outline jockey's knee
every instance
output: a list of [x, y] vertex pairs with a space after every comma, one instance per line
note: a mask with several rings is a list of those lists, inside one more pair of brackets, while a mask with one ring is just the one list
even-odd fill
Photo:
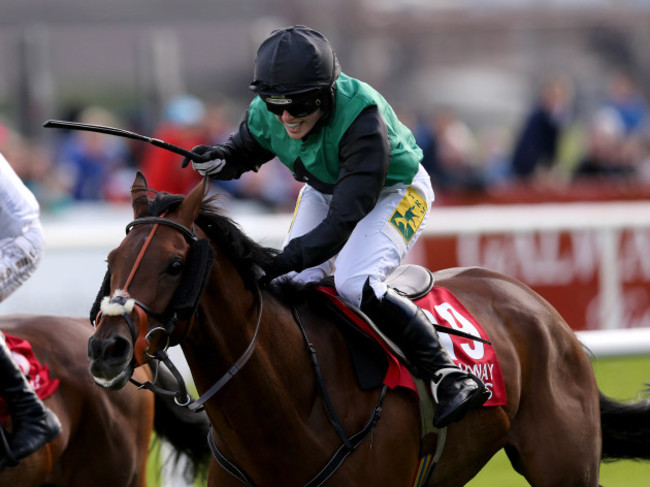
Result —
[[366, 275], [354, 276], [343, 279], [335, 274], [335, 286], [338, 294], [356, 307], [361, 307], [362, 300], [364, 295], [364, 289], [367, 294], [370, 290], [379, 298], [383, 296], [386, 290], [385, 283], [378, 281], [371, 283], [371, 279]]

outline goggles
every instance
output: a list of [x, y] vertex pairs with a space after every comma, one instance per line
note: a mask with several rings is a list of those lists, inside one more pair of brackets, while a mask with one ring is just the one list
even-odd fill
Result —
[[322, 96], [320, 95], [313, 95], [307, 98], [300, 98], [265, 96], [263, 98], [267, 108], [270, 112], [276, 115], [282, 115], [285, 110], [293, 117], [300, 118], [309, 115], [317, 110], [322, 104]]

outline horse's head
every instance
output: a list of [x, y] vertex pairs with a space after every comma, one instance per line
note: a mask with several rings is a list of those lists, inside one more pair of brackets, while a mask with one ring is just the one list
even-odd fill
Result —
[[138, 172], [131, 189], [134, 219], [127, 227], [127, 235], [118, 247], [109, 253], [107, 274], [91, 315], [97, 329], [87, 344], [91, 375], [100, 386], [117, 389], [123, 387], [132, 375], [134, 368], [149, 361], [160, 351], [180, 340], [191, 322], [213, 258], [213, 251], [207, 239], [200, 239], [194, 222], [199, 214], [206, 189], [205, 181], [201, 183], [187, 196], [158, 194], [154, 200], [143, 175]]

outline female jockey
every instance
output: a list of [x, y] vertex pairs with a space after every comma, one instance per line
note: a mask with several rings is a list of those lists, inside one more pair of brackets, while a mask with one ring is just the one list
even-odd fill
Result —
[[[5, 158], [0, 153], [0, 301], [4, 300], [30, 277], [39, 263], [44, 250], [44, 240], [39, 217], [39, 206], [35, 197], [19, 178]], [[0, 331], [0, 395], [5, 401], [12, 419], [12, 432], [7, 439], [0, 431], [0, 469], [17, 465], [19, 460], [29, 455], [57, 437], [61, 429], [59, 421], [55, 414], [42, 403], [15, 362], [5, 342], [4, 334]]]
[[367, 314], [387, 336], [399, 346], [424, 378], [431, 381], [433, 395], [438, 401], [433, 423], [437, 428], [462, 419], [466, 412], [483, 404], [490, 395], [482, 382], [458, 368], [448, 355], [425, 314], [412, 302], [388, 288], [384, 282], [388, 274], [398, 266], [422, 233], [434, 196], [429, 176], [420, 164], [422, 153], [409, 129], [401, 123], [386, 100], [369, 85], [342, 73], [335, 54], [328, 40], [320, 33], [303, 25], [275, 30], [259, 47], [250, 88], [256, 94], [239, 128], [224, 144], [213, 146], [199, 145], [192, 150], [203, 157], [193, 159], [193, 168], [202, 175], [225, 180], [236, 178], [276, 157], [291, 170], [296, 179], [305, 183], [299, 196], [293, 221], [283, 250], [265, 268], [265, 282], [286, 274], [301, 282], [315, 282], [333, 274], [337, 294]]

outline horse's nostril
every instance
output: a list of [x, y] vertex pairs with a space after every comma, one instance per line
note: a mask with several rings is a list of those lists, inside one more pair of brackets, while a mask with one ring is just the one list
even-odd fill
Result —
[[110, 346], [106, 350], [105, 354], [106, 358], [123, 359], [129, 351], [130, 349], [128, 342], [125, 340], [120, 338], [116, 338]]
[[125, 339], [118, 337], [106, 340], [99, 339], [96, 337], [92, 337], [88, 343], [88, 357], [94, 361], [98, 361], [124, 362], [130, 352], [130, 343]]

